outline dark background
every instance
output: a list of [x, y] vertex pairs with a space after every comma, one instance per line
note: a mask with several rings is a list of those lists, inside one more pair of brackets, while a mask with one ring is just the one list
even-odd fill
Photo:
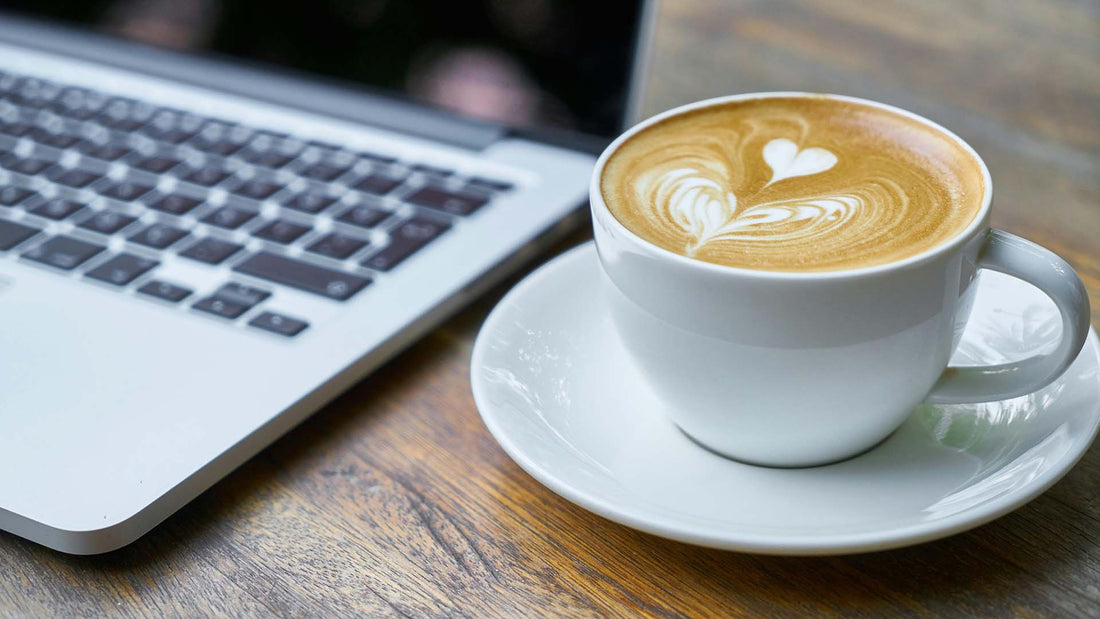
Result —
[[127, 0], [0, 0], [0, 9], [91, 26], [95, 30], [161, 47], [202, 51], [287, 67], [406, 95], [424, 103], [513, 126], [566, 128], [609, 137], [617, 132], [626, 91], [635, 29], [640, 17], [640, 1], [518, 0]]

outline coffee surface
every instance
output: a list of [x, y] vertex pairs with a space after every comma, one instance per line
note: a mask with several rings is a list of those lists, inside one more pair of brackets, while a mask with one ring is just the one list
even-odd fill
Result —
[[630, 137], [608, 158], [599, 183], [608, 209], [624, 226], [642, 238], [669, 251], [708, 262], [750, 269], [803, 272], [847, 270], [889, 263], [920, 253], [954, 238], [973, 221], [981, 206], [984, 184], [981, 168], [973, 156], [949, 136], [915, 119], [870, 105], [816, 96], [739, 100], [694, 110], [664, 120]]

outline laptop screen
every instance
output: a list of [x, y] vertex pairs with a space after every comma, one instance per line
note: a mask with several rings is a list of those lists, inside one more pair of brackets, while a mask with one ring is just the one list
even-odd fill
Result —
[[81, 25], [103, 33], [161, 47], [204, 52], [303, 71], [393, 93], [467, 116], [518, 127], [538, 129], [567, 129], [607, 137], [621, 130], [643, 0], [385, 0], [0, 0], [0, 7], [20, 13]]

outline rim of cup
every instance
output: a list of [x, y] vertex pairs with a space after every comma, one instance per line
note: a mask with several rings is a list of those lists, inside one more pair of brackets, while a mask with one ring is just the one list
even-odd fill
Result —
[[[909, 111], [884, 103], [846, 95], [792, 91], [776, 91], [728, 95], [701, 100], [664, 111], [634, 125], [609, 144], [597, 159], [590, 182], [590, 204], [604, 216], [600, 219], [614, 227], [618, 234], [657, 257], [688, 267], [719, 274], [734, 275], [767, 279], [811, 280], [853, 278], [884, 273], [928, 262], [965, 244], [981, 229], [986, 227], [992, 203], [992, 179], [985, 162], [967, 142], [940, 124]], [[641, 131], [664, 120], [696, 109], [745, 100], [792, 97], [797, 98], [822, 98], [843, 101], [871, 107], [901, 115], [924, 124], [953, 140], [976, 161], [981, 172], [983, 185], [982, 204], [972, 220], [965, 228], [947, 241], [912, 256], [878, 265], [843, 270], [806, 272], [753, 269], [719, 264], [691, 258], [660, 247], [638, 236], [619, 221], [609, 210], [603, 198], [601, 184], [605, 164], [619, 146]]]

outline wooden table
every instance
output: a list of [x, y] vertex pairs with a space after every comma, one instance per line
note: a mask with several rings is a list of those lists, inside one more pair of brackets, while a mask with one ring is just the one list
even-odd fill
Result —
[[[322, 615], [349, 613], [376, 615], [788, 615], [868, 613], [958, 615], [1100, 615], [1100, 448], [1094, 448], [1054, 489], [1001, 520], [948, 539], [902, 550], [836, 558], [776, 558], [702, 549], [643, 534], [594, 516], [550, 492], [518, 468], [494, 442], [477, 416], [468, 382], [470, 350], [479, 324], [513, 279], [408, 350], [131, 546], [105, 556], [65, 556], [7, 534], [0, 534], [0, 615]], [[984, 155], [997, 182], [994, 224], [1042, 243], [1073, 262], [1091, 292], [1094, 325], [1100, 310], [1100, 8], [1094, 0], [1004, 2], [814, 0], [737, 1], [665, 0], [660, 17], [647, 112], [714, 95], [748, 91], [795, 89], [845, 93], [897, 104], [938, 121], [959, 133]]]

